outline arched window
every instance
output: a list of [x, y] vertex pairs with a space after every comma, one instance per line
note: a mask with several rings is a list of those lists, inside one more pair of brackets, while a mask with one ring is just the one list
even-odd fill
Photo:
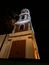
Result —
[[20, 27], [20, 31], [21, 29], [23, 32], [24, 28], [24, 25], [21, 25]]
[[24, 14], [21, 19], [24, 19], [25, 18]]

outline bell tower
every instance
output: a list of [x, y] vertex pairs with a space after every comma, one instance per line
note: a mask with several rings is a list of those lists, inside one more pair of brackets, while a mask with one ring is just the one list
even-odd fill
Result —
[[[35, 38], [34, 32], [31, 21], [30, 11], [27, 9], [23, 9], [20, 14], [19, 16], [19, 20], [15, 23], [14, 29], [12, 33], [9, 38], [10, 39], [12, 39], [12, 45], [9, 57], [12, 58], [29, 58], [36, 59], [40, 59], [38, 51], [38, 49]], [[14, 48], [15, 46], [15, 50]], [[13, 49], [13, 50], [12, 51], [12, 49]]]
[[[35, 39], [34, 29], [33, 29], [32, 23], [31, 23], [31, 16], [30, 16], [30, 11], [28, 9], [23, 9], [23, 10], [22, 9], [20, 15], [19, 15], [19, 20], [14, 24], [14, 28], [11, 34], [8, 34], [7, 46], [6, 46], [7, 49], [5, 49], [6, 50], [6, 53], [4, 53], [5, 55], [4, 55], [4, 58], [26, 58], [29, 59], [30, 58], [30, 59], [40, 59], [40, 57], [39, 57], [38, 47], [36, 42], [36, 39]], [[8, 47], [7, 47], [8, 46]], [[8, 53], [7, 53], [8, 52]]]

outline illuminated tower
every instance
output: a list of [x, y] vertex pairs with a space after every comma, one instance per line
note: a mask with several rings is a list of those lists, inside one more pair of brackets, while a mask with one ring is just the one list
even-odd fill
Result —
[[[34, 31], [33, 27], [32, 26], [31, 20], [30, 11], [28, 9], [24, 9], [20, 12], [22, 13], [19, 15], [19, 20], [15, 23], [14, 28], [11, 34], [8, 34], [8, 39], [7, 44], [9, 44], [9, 48], [8, 52], [10, 52], [6, 55], [8, 55], [7, 58], [26, 58], [30, 59], [28, 58], [35, 59], [40, 59], [38, 51], [38, 49], [35, 38]], [[6, 58], [6, 57], [5, 56], [5, 58]]]

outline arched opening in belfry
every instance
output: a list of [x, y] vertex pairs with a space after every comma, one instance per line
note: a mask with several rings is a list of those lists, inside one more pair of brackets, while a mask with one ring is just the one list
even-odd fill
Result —
[[24, 25], [21, 25], [20, 27], [20, 31], [21, 29], [23, 32], [24, 28]]
[[24, 14], [21, 19], [24, 19], [25, 18]]

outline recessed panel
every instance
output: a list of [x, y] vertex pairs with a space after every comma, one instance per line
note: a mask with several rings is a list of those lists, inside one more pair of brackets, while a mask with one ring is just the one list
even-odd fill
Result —
[[9, 58], [25, 58], [25, 51], [26, 41], [24, 40], [17, 40], [19, 41], [14, 41], [13, 40], [11, 49], [10, 53]]

